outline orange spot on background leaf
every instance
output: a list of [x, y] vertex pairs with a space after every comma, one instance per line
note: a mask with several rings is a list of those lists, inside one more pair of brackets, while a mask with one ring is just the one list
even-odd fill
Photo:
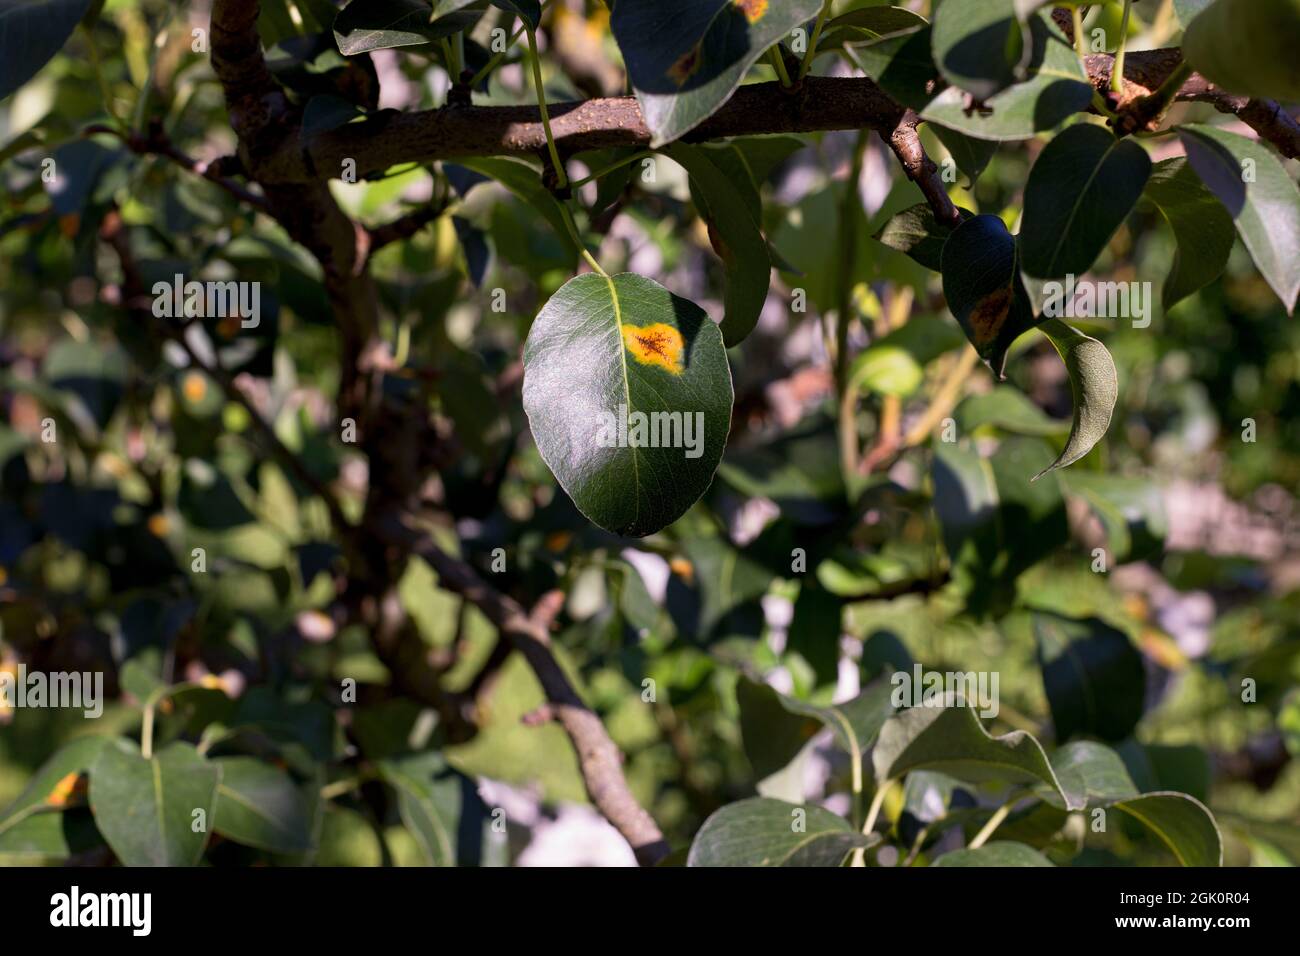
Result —
[[685, 344], [682, 335], [675, 327], [662, 323], [657, 323], [644, 327], [624, 325], [621, 331], [625, 346], [641, 364], [658, 366], [675, 375], [682, 375], [683, 368], [681, 360]]
[[767, 12], [768, 4], [768, 0], [733, 0], [733, 5], [741, 10], [749, 23], [754, 23], [761, 19]]

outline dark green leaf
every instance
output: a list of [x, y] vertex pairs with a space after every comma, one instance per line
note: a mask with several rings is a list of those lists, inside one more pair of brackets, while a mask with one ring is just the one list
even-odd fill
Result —
[[1072, 809], [1079, 809], [1077, 797], [1063, 790], [1039, 742], [1025, 731], [1016, 731], [997, 737], [990, 736], [984, 728], [973, 706], [955, 706], [950, 694], [945, 706], [921, 706], [902, 711], [885, 722], [872, 757], [877, 781], [895, 780], [915, 769], [935, 770], [968, 782], [1045, 783]]
[[307, 806], [297, 786], [285, 771], [252, 757], [225, 757], [214, 761], [221, 769], [213, 827], [219, 833], [239, 843], [279, 853], [304, 853], [311, 845], [310, 821]]
[[708, 488], [722, 455], [730, 425], [732, 398], [731, 377], [719, 329], [699, 307], [646, 278], [626, 273], [611, 277], [587, 273], [571, 280], [550, 299], [535, 320], [525, 346], [523, 400], [535, 440], [544, 460], [582, 513], [598, 525], [615, 533], [637, 536], [653, 533], [680, 517]]
[[527, 203], [545, 219], [568, 249], [576, 256], [580, 252], [574, 245], [566, 224], [565, 213], [556, 197], [542, 185], [540, 170], [522, 160], [506, 157], [477, 157], [461, 160], [459, 165], [492, 179], [499, 183], [522, 201]]
[[769, 798], [752, 798], [724, 806], [707, 819], [693, 840], [687, 866], [840, 866], [851, 849], [868, 845], [872, 841], [856, 830], [842, 817], [816, 806], [798, 806]]
[[1018, 336], [1034, 326], [1035, 320], [1031, 303], [1020, 276], [1018, 245], [999, 217], [981, 214], [968, 220], [955, 229], [944, 244], [941, 257], [944, 293], [950, 310], [965, 332], [971, 343], [999, 378], [1003, 378], [1007, 351]]
[[[492, 0], [493, 5], [501, 9], [519, 16], [529, 28], [536, 30], [540, 24], [541, 12], [539, 0]], [[432, 20], [438, 21], [481, 2], [481, 0], [436, 0]]]
[[210, 829], [220, 775], [218, 765], [205, 761], [191, 745], [175, 742], [146, 759], [134, 743], [117, 738], [104, 747], [90, 770], [89, 802], [98, 828], [119, 859], [127, 866], [192, 866], [198, 863], [207, 839], [207, 829], [198, 825], [202, 818]]
[[896, 6], [868, 6], [846, 12], [827, 21], [818, 44], [818, 53], [839, 48], [850, 43], [868, 42], [927, 26], [927, 21], [922, 17], [904, 8]]
[[749, 68], [767, 49], [818, 13], [822, 0], [786, 0], [780, 4], [751, 0], [621, 0], [612, 10], [611, 27], [622, 54], [655, 148], [675, 140], [710, 116], [730, 97]]
[[1145, 150], [1132, 139], [1118, 140], [1108, 128], [1081, 122], [1058, 134], [1044, 149], [1032, 168], [1025, 190], [1023, 224], [1020, 235], [1023, 265], [1029, 275], [1046, 279], [1087, 272], [1136, 204], [1150, 173], [1151, 161]]
[[1222, 837], [1212, 814], [1202, 803], [1185, 794], [1170, 792], [1154, 792], [1114, 803], [1113, 807], [1135, 819], [1156, 836], [1171, 850], [1181, 865], [1189, 867], [1217, 867], [1222, 865]]
[[1281, 299], [1289, 314], [1293, 312], [1300, 289], [1300, 190], [1280, 162], [1270, 150], [1256, 141], [1207, 125], [1189, 125], [1178, 128], [1189, 162], [1201, 179], [1227, 209], [1261, 273]]
[[91, 0], [0, 0], [0, 99], [7, 97], [33, 77], [63, 46], [89, 8]]
[[1046, 695], [1050, 706], [1057, 739], [1063, 742], [1081, 733], [1107, 741], [1119, 741], [1130, 735], [1141, 717], [1145, 698], [1145, 673], [1142, 657], [1127, 635], [1096, 618], [1076, 620], [1036, 610], [1033, 621]]
[[[1118, 801], [1138, 797], [1138, 792], [1120, 756], [1108, 746], [1091, 741], [1075, 741], [1057, 749], [1051, 758], [1051, 763], [1064, 792], [1070, 795], [1072, 804], [1079, 807], [1096, 806], [1108, 806]], [[1044, 799], [1058, 807], [1065, 806], [1058, 794], [1043, 786], [1039, 793]]]
[[1072, 426], [1065, 448], [1053, 463], [1033, 477], [1034, 482], [1051, 472], [1074, 463], [1085, 456], [1106, 435], [1118, 397], [1118, 378], [1114, 362], [1106, 348], [1099, 342], [1056, 319], [1049, 319], [1040, 326], [1064, 360], [1069, 374], [1074, 405]]
[[[905, 254], [924, 267], [938, 272], [941, 268], [941, 258], [944, 245], [956, 227], [938, 222], [930, 205], [923, 202], [902, 211], [891, 218], [873, 237], [889, 247]], [[958, 209], [963, 223], [975, 215], [965, 209]]]
[[1153, 169], [1144, 194], [1159, 210], [1172, 229], [1176, 243], [1173, 265], [1163, 287], [1162, 302], [1166, 312], [1179, 302], [1218, 278], [1226, 266], [1233, 243], [1232, 218], [1223, 205], [1198, 177], [1185, 158], [1179, 157], [1159, 162]]
[[937, 124], [931, 124], [929, 128], [948, 151], [959, 170], [967, 176], [972, 184], [978, 179], [998, 150], [997, 141], [981, 140]]
[[1015, 82], [1015, 68], [1021, 58], [1024, 43], [1020, 25], [1015, 15], [1014, 0], [945, 0], [935, 13], [932, 30], [932, 51], [934, 60], [945, 79], [981, 100], [987, 100]]
[[461, 845], [460, 835], [475, 816], [482, 818], [482, 808], [468, 780], [450, 768], [440, 752], [429, 752], [384, 761], [378, 766], [383, 779], [397, 791], [399, 811], [403, 822], [415, 837], [427, 866], [453, 866], [471, 859], [461, 859], [472, 848]]
[[725, 345], [730, 348], [744, 340], [756, 325], [766, 298], [770, 282], [771, 268], [766, 242], [760, 229], [761, 223], [725, 171], [713, 161], [713, 151], [678, 143], [668, 148], [665, 153], [689, 172], [692, 193], [698, 209], [708, 225], [710, 238], [726, 270], [726, 287], [723, 318], [720, 327]]
[[335, 39], [342, 55], [351, 56], [376, 50], [421, 45], [472, 27], [481, 15], [481, 11], [463, 10], [442, 17], [435, 23], [431, 21], [432, 8], [426, 0], [353, 0], [337, 14], [333, 27]]

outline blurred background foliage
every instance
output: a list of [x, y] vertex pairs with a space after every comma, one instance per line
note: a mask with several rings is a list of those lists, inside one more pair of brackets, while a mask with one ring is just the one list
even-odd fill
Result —
[[[1079, 323], [1115, 355], [1122, 395], [1107, 440], [1079, 466], [1027, 483], [1063, 446], [1072, 400], [1063, 366], [1044, 336], [1022, 336], [1001, 386], [982, 367], [962, 376], [951, 410], [957, 441], [926, 440], [871, 475], [852, 465], [889, 429], [906, 431], [941, 401], [966, 347], [932, 273], [871, 238], [892, 215], [923, 200], [877, 138], [840, 133], [749, 141], [746, 152], [765, 161], [763, 222], [780, 267], [758, 330], [732, 353], [736, 410], [726, 459], [708, 495], [675, 525], [645, 540], [616, 539], [585, 522], [558, 488], [532, 445], [518, 398], [519, 354], [533, 315], [575, 269], [570, 251], [531, 203], [465, 165], [442, 163], [332, 188], [349, 213], [371, 225], [430, 201], [447, 205], [428, 230], [379, 252], [374, 267], [398, 373], [389, 383], [427, 406], [447, 441], [428, 493], [444, 520], [445, 542], [487, 573], [499, 547], [507, 560], [493, 582], [529, 603], [553, 587], [565, 592], [555, 638], [564, 662], [622, 750], [631, 787], [679, 848], [715, 808], [756, 792], [755, 742], [742, 736], [735, 686], [743, 674], [810, 701], [843, 699], [890, 667], [1000, 671], [1003, 707], [991, 730], [1024, 729], [1063, 743], [1031, 614], [1043, 610], [1116, 628], [1140, 660], [1143, 680], [1106, 697], [1141, 716], [1112, 739], [1136, 781], [1197, 795], [1217, 813], [1229, 864], [1295, 864], [1300, 851], [1300, 333], [1237, 243], [1224, 277], [1141, 329], [1108, 320]], [[80, 736], [136, 735], [152, 698], [159, 741], [188, 740], [209, 756], [272, 768], [273, 826], [219, 830], [205, 854], [212, 863], [628, 862], [631, 853], [588, 807], [570, 744], [559, 728], [522, 721], [544, 698], [517, 654], [494, 662], [495, 628], [413, 559], [399, 585], [449, 694], [463, 694], [472, 732], [454, 731], [400, 692], [363, 631], [333, 613], [345, 568], [322, 501], [267, 453], [244, 410], [122, 304], [122, 266], [99, 233], [107, 215], [121, 214], [147, 286], [174, 276], [261, 282], [260, 327], [205, 319], [188, 340], [234, 375], [285, 444], [354, 509], [364, 497], [367, 465], [342, 438], [333, 409], [339, 348], [316, 266], [274, 223], [163, 157], [131, 154], [115, 137], [81, 135], [90, 124], [159, 122], [172, 143], [203, 160], [234, 148], [220, 89], [190, 31], [207, 27], [206, 4], [109, 0], [43, 72], [0, 106], [0, 667], [105, 672], [109, 704], [98, 722], [66, 709], [0, 711], [0, 809], [19, 799], [49, 757]], [[662, 157], [578, 188], [576, 206], [607, 270], [647, 274], [719, 315], [722, 275], [680, 169]], [[438, 107], [449, 86], [438, 45], [343, 59], [328, 34], [329, 0], [266, 0], [261, 28], [278, 76], [316, 113]], [[622, 91], [622, 66], [601, 3], [552, 2], [541, 37], [547, 93], [552, 102]], [[1095, 278], [1163, 282], [1175, 248], [1158, 211], [1140, 207], [1093, 270]], [[0, 862], [105, 859], [89, 815], [74, 794], [59, 831], [0, 825]], [[953, 200], [1016, 225], [1024, 182], [1041, 141], [1001, 145], [977, 181], [958, 176]], [[846, 765], [823, 740], [775, 792], [841, 801]], [[1052, 842], [1058, 862], [1163, 860], [1159, 847], [1120, 831], [1103, 839]], [[829, 319], [847, 301], [857, 402], [843, 403], [835, 382]], [[483, 105], [532, 102], [517, 46], [474, 99]], [[1165, 2], [1135, 11], [1134, 45], [1177, 42]], [[602, 169], [621, 154], [577, 155], [571, 168]], [[1217, 122], [1212, 107], [1182, 106], [1179, 115]], [[41, 181], [45, 159], [55, 159], [57, 184]], [[1242, 680], [1257, 682], [1255, 702], [1242, 702]], [[792, 550], [806, 554], [806, 574], [791, 570]], [[845, 184], [859, 148], [861, 177]], [[1179, 149], [1157, 139], [1155, 159]], [[927, 129], [933, 157], [948, 153]]]

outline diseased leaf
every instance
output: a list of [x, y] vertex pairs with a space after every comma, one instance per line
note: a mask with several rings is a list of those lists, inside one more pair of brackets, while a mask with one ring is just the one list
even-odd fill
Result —
[[1058, 741], [1064, 741], [1081, 734], [1112, 742], [1121, 741], [1132, 733], [1142, 715], [1146, 689], [1145, 672], [1142, 657], [1127, 635], [1096, 618], [1078, 620], [1043, 611], [1034, 611], [1033, 622], [1044, 685]]
[[1182, 40], [1182, 49], [1187, 59], [1202, 75], [1228, 91], [1253, 97], [1286, 101], [1300, 100], [1300, 65], [1295, 56], [1295, 42], [1300, 33], [1300, 0], [1215, 0], [1188, 24]]
[[710, 150], [678, 143], [665, 150], [666, 155], [686, 169], [690, 177], [692, 195], [702, 216], [708, 224], [710, 238], [726, 272], [724, 314], [720, 327], [725, 345], [730, 348], [744, 340], [756, 325], [765, 302], [770, 283], [771, 267], [766, 242], [761, 231], [761, 218], [757, 218], [739, 190], [715, 161]]
[[1057, 459], [1031, 480], [1036, 481], [1051, 472], [1074, 463], [1084, 457], [1106, 435], [1118, 397], [1118, 378], [1113, 359], [1102, 344], [1057, 319], [1050, 319], [1040, 324], [1040, 329], [1052, 342], [1063, 359], [1069, 374], [1074, 403], [1072, 427], [1066, 445]]
[[61, 49], [90, 7], [90, 0], [0, 0], [0, 100], [6, 98], [29, 80]]
[[1039, 742], [1032, 735], [1018, 730], [995, 738], [987, 733], [977, 715], [975, 707], [954, 705], [953, 696], [949, 693], [944, 706], [921, 706], [901, 711], [884, 723], [872, 756], [877, 782], [896, 779], [915, 769], [935, 770], [968, 782], [1043, 783], [1050, 787], [1070, 809], [1079, 809], [1078, 797], [1063, 790]]
[[209, 831], [195, 828], [195, 811], [202, 811], [210, 827], [220, 776], [219, 765], [205, 760], [190, 744], [174, 742], [146, 759], [133, 742], [116, 738], [103, 747], [90, 771], [89, 801], [98, 829], [122, 863], [129, 866], [193, 866], [199, 862]]
[[308, 808], [298, 787], [285, 771], [252, 757], [224, 757], [213, 761], [220, 767], [221, 773], [212, 825], [215, 831], [239, 843], [278, 853], [301, 853], [309, 849], [312, 842]]
[[33, 813], [46, 808], [59, 809], [67, 804], [77, 777], [87, 772], [107, 742], [106, 737], [93, 736], [74, 739], [47, 760], [30, 779], [20, 795], [0, 816], [0, 836]]
[[1132, 139], [1118, 140], [1108, 128], [1081, 122], [1059, 133], [1043, 150], [1032, 168], [1025, 190], [1023, 225], [1019, 236], [1024, 270], [1031, 276], [1046, 279], [1086, 273], [1136, 204], [1150, 173], [1151, 161], [1145, 150]]
[[652, 148], [675, 140], [702, 122], [728, 100], [748, 70], [767, 49], [819, 13], [822, 0], [787, 0], [778, 4], [762, 0], [622, 0], [613, 7], [610, 25], [621, 51], [645, 121], [652, 134]]
[[1050, 867], [1055, 866], [1038, 851], [1025, 844], [1007, 841], [994, 841], [974, 849], [965, 848], [948, 852], [938, 857], [931, 865], [937, 867]]
[[645, 277], [625, 273], [611, 277], [587, 273], [571, 280], [552, 296], [534, 321], [524, 348], [523, 403], [541, 456], [580, 511], [596, 524], [616, 534], [643, 536], [659, 530], [680, 517], [708, 488], [722, 455], [730, 425], [732, 398], [731, 377], [719, 329], [700, 308]]
[[795, 805], [768, 798], [751, 798], [722, 807], [709, 817], [695, 836], [687, 860], [687, 866], [840, 866], [851, 850], [869, 845], [874, 841], [852, 827], [847, 820], [820, 807]]
[[[956, 227], [937, 221], [931, 205], [923, 202], [902, 211], [889, 219], [873, 237], [889, 247], [905, 254], [924, 267], [938, 272], [941, 268], [941, 258], [944, 245]], [[975, 216], [968, 210], [958, 209], [962, 223]]]
[[944, 293], [950, 310], [977, 351], [999, 378], [1004, 377], [1006, 354], [1013, 341], [1035, 324], [1034, 313], [1020, 274], [1018, 245], [1000, 218], [988, 214], [969, 219], [952, 232], [943, 246], [941, 260]]
[[1171, 270], [1163, 286], [1162, 303], [1166, 312], [1176, 304], [1217, 279], [1226, 267], [1233, 243], [1233, 220], [1223, 205], [1198, 177], [1185, 158], [1177, 157], [1155, 164], [1143, 195], [1154, 204], [1171, 227], [1176, 241], [1176, 250]]
[[1179, 127], [1179, 134], [1186, 149], [1188, 161], [1204, 183], [1224, 205], [1236, 223], [1238, 232], [1263, 276], [1282, 301], [1289, 314], [1293, 314], [1300, 289], [1300, 190], [1277, 158], [1268, 148], [1253, 140], [1208, 125], [1187, 125]]

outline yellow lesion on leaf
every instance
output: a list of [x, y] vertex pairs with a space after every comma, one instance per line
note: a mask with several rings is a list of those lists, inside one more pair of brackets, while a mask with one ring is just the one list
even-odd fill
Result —
[[768, 6], [768, 0], [733, 0], [733, 5], [739, 9], [744, 15], [749, 23], [754, 23], [761, 19], [766, 14]]
[[622, 335], [625, 346], [640, 364], [657, 366], [675, 375], [681, 375], [683, 371], [682, 358], [685, 344], [682, 334], [674, 327], [663, 323], [657, 323], [644, 327], [624, 324], [622, 328]]
[[981, 299], [972, 310], [969, 316], [969, 321], [973, 343], [977, 349], [982, 349], [996, 340], [1011, 308], [1013, 292], [1010, 286], [998, 289]]
[[57, 782], [47, 798], [47, 805], [54, 807], [63, 807], [68, 805], [72, 798], [80, 792], [84, 792], [84, 785], [79, 786], [82, 775], [78, 772], [73, 772], [66, 775]]

